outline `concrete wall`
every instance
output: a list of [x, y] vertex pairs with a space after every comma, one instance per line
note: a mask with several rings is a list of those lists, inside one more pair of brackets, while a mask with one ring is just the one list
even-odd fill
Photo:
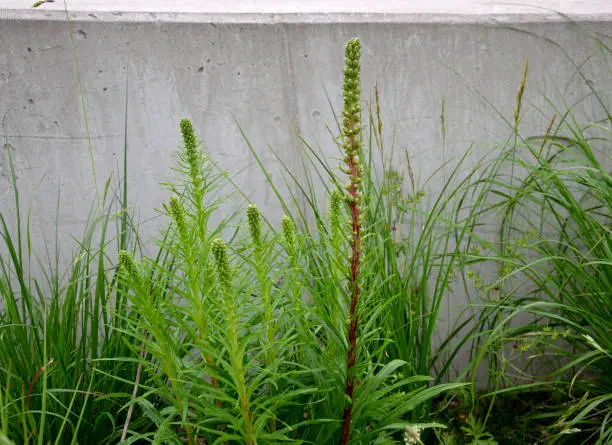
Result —
[[[560, 106], [578, 101], [573, 110], [579, 122], [601, 118], [601, 106], [591, 98], [579, 100], [589, 93], [589, 83], [607, 98], [612, 100], [612, 71], [591, 37], [594, 33], [612, 36], [612, 3], [608, 1], [549, 1], [543, 6], [569, 14], [569, 19], [540, 6], [487, 5], [481, 1], [435, 1], [423, 6], [410, 2], [352, 2], [212, 1], [148, 2], [76, 1], [68, 3], [75, 49], [62, 2], [47, 3], [34, 10], [26, 0], [0, 0], [0, 114], [15, 161], [23, 202], [30, 207], [35, 246], [41, 246], [54, 231], [58, 193], [62, 194], [58, 225], [63, 241], [79, 232], [96, 197], [80, 86], [82, 85], [97, 178], [100, 184], [122, 163], [126, 102], [130, 200], [142, 220], [149, 219], [169, 196], [158, 184], [171, 175], [172, 152], [179, 143], [178, 123], [181, 117], [190, 117], [214, 159], [234, 174], [234, 180], [262, 207], [270, 219], [277, 220], [283, 215], [234, 122], [235, 116], [277, 181], [281, 179], [279, 162], [268, 152], [268, 146], [278, 151], [283, 161], [300, 172], [299, 152], [304, 149], [294, 134], [298, 131], [332, 157], [337, 153], [326, 126], [334, 123], [324, 90], [338, 110], [341, 106], [341, 83], [344, 42], [355, 35], [362, 39], [363, 82], [364, 96], [370, 97], [375, 83], [379, 82], [388, 144], [412, 152], [415, 169], [422, 180], [474, 143], [476, 148], [467, 169], [510, 134], [504, 119], [511, 119], [516, 92], [527, 57], [530, 69], [523, 113], [524, 134], [542, 134], [553, 113], [544, 95]], [[0, 208], [11, 219], [13, 194], [10, 188], [6, 149], [0, 153]], [[446, 141], [443, 147], [440, 119], [442, 97], [445, 101]], [[143, 233], [155, 234], [155, 224], [146, 222]], [[431, 181], [428, 190], [431, 197], [440, 183]], [[579, 66], [588, 81], [576, 73]]]

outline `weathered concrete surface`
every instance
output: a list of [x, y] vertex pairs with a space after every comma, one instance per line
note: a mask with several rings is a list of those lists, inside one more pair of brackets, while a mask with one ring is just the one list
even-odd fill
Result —
[[[476, 21], [523, 21], [561, 20], [561, 14], [582, 20], [607, 20], [610, 14], [610, 3], [606, 0], [541, 0], [529, 2], [508, 2], [481, 0], [444, 0], [410, 1], [382, 0], [375, 2], [368, 0], [225, 0], [177, 0], [170, 2], [162, 0], [148, 0], [136, 2], [132, 0], [73, 0], [68, 2], [68, 8], [75, 17], [89, 20], [91, 13], [103, 13], [92, 18], [101, 19], [136, 21], [148, 21], [155, 20], [204, 21], [203, 17], [215, 17], [215, 22], [230, 22], [245, 21], [267, 23], [275, 21], [303, 23], [316, 22], [389, 22], [398, 21], [403, 23], [421, 21], [426, 22], [455, 20], [472, 23]], [[0, 5], [11, 12], [12, 17], [39, 19], [53, 17], [53, 11], [62, 11], [66, 8], [61, 0], [45, 4], [43, 9], [50, 14], [32, 13], [30, 0], [1, 0]]]
[[[0, 0], [0, 113], [16, 165], [23, 203], [30, 207], [35, 248], [53, 235], [58, 191], [61, 195], [59, 224], [62, 241], [79, 232], [96, 198], [80, 88], [82, 84], [98, 184], [122, 165], [126, 102], [130, 201], [142, 220], [152, 217], [168, 196], [158, 184], [171, 175], [172, 151], [179, 145], [178, 123], [181, 117], [191, 118], [214, 159], [234, 174], [233, 178], [274, 222], [282, 216], [273, 194], [251, 156], [233, 118], [240, 124], [277, 181], [281, 181], [280, 164], [266, 148], [270, 145], [288, 165], [300, 172], [299, 152], [304, 148], [295, 136], [296, 131], [317, 144], [331, 157], [337, 153], [326, 126], [334, 124], [325, 89], [336, 109], [341, 107], [341, 83], [344, 42], [355, 35], [363, 40], [363, 94], [369, 98], [376, 82], [380, 85], [387, 146], [410, 150], [417, 175], [423, 180], [474, 143], [475, 148], [466, 170], [511, 133], [506, 119], [510, 120], [525, 60], [529, 59], [529, 75], [523, 110], [523, 134], [543, 134], [554, 110], [543, 97], [547, 96], [555, 105], [574, 104], [575, 119], [586, 122], [602, 117], [601, 105], [589, 95], [591, 86], [608, 100], [612, 99], [612, 72], [591, 36], [612, 36], [612, 1], [547, 1], [545, 7], [487, 4], [481, 1], [429, 1], [415, 7], [416, 2], [326, 1], [152, 1], [142, 2], [87, 0], [69, 3], [75, 51], [62, 2], [48, 3], [31, 10], [31, 0]], [[0, 152], [0, 207], [10, 220], [13, 195], [9, 185], [7, 151]], [[446, 144], [442, 144], [441, 100], [445, 101]], [[155, 224], [144, 223], [143, 233], [155, 234]], [[428, 184], [429, 197], [439, 188], [439, 180]]]

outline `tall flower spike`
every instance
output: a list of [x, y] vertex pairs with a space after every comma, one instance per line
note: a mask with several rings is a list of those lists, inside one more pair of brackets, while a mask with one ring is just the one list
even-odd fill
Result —
[[343, 119], [342, 134], [343, 132], [343, 147], [347, 157], [351, 157], [358, 156], [361, 148], [361, 99], [360, 76], [360, 51], [361, 47], [359, 39], [352, 39], [346, 44], [345, 59], [344, 78], [343, 85], [344, 107], [342, 111]]
[[247, 219], [251, 236], [255, 245], [259, 248], [261, 245], [261, 215], [260, 211], [256, 205], [250, 204], [247, 209]]
[[344, 411], [340, 445], [345, 445], [351, 440], [352, 407], [355, 385], [355, 368], [357, 357], [358, 305], [360, 295], [359, 272], [361, 261], [361, 246], [363, 214], [362, 210], [361, 177], [362, 172], [361, 159], [362, 138], [361, 115], [360, 60], [360, 39], [352, 39], [346, 44], [343, 89], [344, 101], [342, 135], [345, 168], [343, 170], [349, 177], [349, 181], [346, 187], [346, 199], [350, 212], [350, 232], [349, 236], [351, 248], [349, 283], [350, 305], [349, 313], [348, 342], [346, 373], [345, 400], [347, 400]]

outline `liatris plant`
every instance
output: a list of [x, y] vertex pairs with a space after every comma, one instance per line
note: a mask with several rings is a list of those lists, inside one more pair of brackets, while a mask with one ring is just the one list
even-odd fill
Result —
[[[361, 154], [362, 146], [359, 40], [354, 39], [347, 44], [344, 80], [343, 170], [349, 177], [344, 191], [336, 186], [330, 197], [330, 218], [319, 218], [317, 236], [305, 233], [290, 215], [283, 217], [278, 231], [266, 229], [264, 217], [255, 205], [248, 206], [245, 225], [239, 225], [230, 242], [220, 240], [231, 231], [227, 221], [214, 228], [209, 223], [211, 213], [223, 202], [213, 193], [220, 180], [211, 161], [199, 147], [190, 122], [181, 121], [184, 149], [178, 156], [181, 179], [169, 187], [172, 193], [167, 210], [171, 222], [160, 243], [166, 260], [146, 260], [127, 269], [141, 272], [123, 274], [139, 318], [132, 323], [132, 334], [149, 355], [141, 360], [144, 378], [142, 394], [133, 401], [154, 426], [153, 431], [134, 432], [127, 440], [145, 439], [160, 442], [271, 444], [276, 443], [379, 443], [400, 437], [409, 423], [408, 414], [438, 394], [456, 385], [428, 386], [429, 377], [404, 372], [408, 362], [389, 358], [376, 343], [388, 344], [376, 323], [381, 309], [362, 284], [376, 288], [379, 278], [376, 264], [362, 261], [366, 199], [363, 195]], [[365, 267], [369, 281], [361, 279]], [[128, 264], [124, 253], [122, 263]]]
[[[239, 325], [239, 316], [236, 298], [232, 283], [231, 267], [228, 256], [228, 247], [222, 239], [215, 239], [212, 244], [212, 250], [219, 283], [219, 290], [223, 301], [227, 319], [227, 342], [226, 346], [228, 350], [229, 362], [234, 389], [236, 391], [239, 405], [241, 429], [242, 435], [247, 445], [253, 445], [257, 442], [253, 421], [253, 414], [250, 407], [250, 393], [247, 389], [247, 379], [244, 364], [246, 349], [240, 338]], [[251, 218], [251, 227], [255, 220]]]
[[220, 239], [227, 224], [210, 227], [209, 217], [219, 202], [214, 192], [222, 177], [213, 172], [213, 163], [199, 147], [191, 123], [185, 119], [181, 123], [184, 147], [178, 157], [181, 179], [168, 187], [172, 193], [167, 210], [171, 223], [160, 243], [167, 260], [143, 260], [140, 265], [134, 264], [127, 253], [120, 253], [124, 283], [130, 290], [131, 302], [141, 316], [132, 323], [132, 335], [145, 346], [148, 356], [141, 360], [144, 378], [142, 394], [134, 400], [154, 426], [154, 431], [133, 433], [128, 440], [151, 438], [166, 444], [184, 440], [188, 443], [274, 443], [292, 441], [291, 432], [297, 431], [295, 425], [304, 422], [303, 413], [299, 416], [287, 415], [288, 406], [296, 405], [296, 399], [317, 391], [302, 386], [303, 376], [311, 372], [301, 363], [295, 363], [297, 345], [295, 320], [298, 315], [294, 296], [288, 299], [286, 291], [275, 286], [280, 234], [268, 234], [263, 230], [262, 217], [257, 207], [252, 205], [246, 210], [248, 236], [238, 238], [246, 241], [235, 251]]
[[[447, 225], [452, 213], [447, 208], [454, 195], [449, 186], [425, 217], [417, 207], [418, 199], [399, 198], [400, 193], [391, 194], [379, 185], [373, 162], [374, 140], [379, 141], [382, 155], [382, 134], [364, 137], [367, 127], [361, 125], [361, 102], [359, 82], [359, 43], [354, 39], [346, 51], [351, 57], [345, 69], [345, 112], [341, 128], [343, 172], [348, 174], [349, 184], [345, 187], [338, 185], [344, 181], [316, 150], [307, 144], [312, 164], [305, 172], [306, 184], [295, 183], [298, 193], [291, 193], [292, 204], [297, 205], [300, 200], [297, 194], [302, 193], [308, 209], [298, 209], [292, 225], [303, 227], [298, 248], [287, 249], [287, 253], [299, 267], [303, 292], [308, 302], [311, 330], [316, 333], [317, 350], [305, 349], [308, 366], [326, 370], [313, 375], [312, 386], [332, 388], [323, 400], [308, 407], [308, 419], [337, 419], [341, 421], [313, 428], [302, 438], [317, 443], [337, 443], [343, 440], [358, 443], [399, 439], [403, 427], [429, 419], [428, 404], [432, 397], [454, 386], [441, 385], [427, 386], [428, 374], [434, 361], [431, 344], [435, 335], [440, 304], [449, 286], [456, 255], [438, 250], [448, 247], [454, 238], [468, 235], [457, 223], [453, 228]], [[320, 200], [316, 193], [321, 186], [329, 191], [329, 218], [317, 207]], [[392, 159], [384, 157], [383, 176], [392, 169]], [[272, 183], [284, 209], [292, 207]], [[409, 229], [409, 238], [396, 232], [396, 217], [398, 226]], [[257, 152], [251, 151], [266, 175], [271, 178]], [[427, 298], [432, 277], [435, 285], [433, 298]], [[367, 151], [362, 148], [364, 140], [370, 141]], [[358, 224], [358, 237], [353, 229], [353, 222]], [[382, 125], [379, 115], [377, 129], [381, 133]], [[286, 166], [288, 177], [297, 178]], [[321, 185], [316, 184], [316, 176], [324, 181]], [[414, 196], [421, 197], [422, 193], [415, 189]], [[316, 226], [311, 226], [310, 210]], [[458, 167], [450, 176], [455, 180]]]
[[360, 184], [362, 171], [361, 158], [362, 139], [361, 132], [361, 99], [360, 76], [360, 43], [359, 39], [353, 39], [346, 44], [344, 82], [343, 89], [344, 99], [342, 136], [344, 153], [345, 172], [349, 177], [349, 181], [346, 187], [346, 198], [350, 214], [350, 240], [351, 250], [349, 279], [348, 284], [350, 295], [350, 301], [348, 335], [348, 349], [346, 369], [346, 395], [347, 405], [344, 410], [342, 434], [340, 444], [345, 445], [351, 438], [352, 400], [354, 395], [355, 379], [354, 370], [357, 352], [358, 308], [360, 293], [359, 270], [361, 263], [362, 214], [362, 196]]

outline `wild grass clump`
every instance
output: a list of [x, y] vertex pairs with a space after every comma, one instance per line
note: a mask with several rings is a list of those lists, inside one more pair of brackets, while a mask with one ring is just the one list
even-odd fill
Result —
[[481, 312], [474, 331], [472, 382], [476, 381], [478, 367], [487, 362], [490, 377], [483, 418], [486, 423], [500, 411], [497, 399], [504, 400], [511, 396], [547, 400], [547, 404], [538, 403], [539, 412], [528, 412], [533, 423], [540, 422], [539, 439], [549, 443], [585, 443], [604, 444], [612, 441], [612, 383], [610, 379], [612, 368], [612, 179], [609, 167], [610, 115], [595, 124], [579, 125], [570, 109], [553, 117], [546, 131], [539, 137], [521, 137], [519, 129], [520, 104], [525, 86], [525, 71], [514, 116], [514, 139], [475, 176], [476, 180], [467, 189], [479, 197], [479, 207], [474, 223], [484, 225], [496, 221], [499, 237], [485, 249], [474, 249], [466, 256], [468, 265], [495, 263], [498, 269], [497, 278], [479, 283], [479, 289], [489, 298], [479, 305]]
[[[526, 382], [532, 365], [538, 365], [555, 382], [569, 380], [566, 390], [572, 401], [572, 407], [554, 423], [560, 433], [579, 432], [584, 429], [592, 429], [600, 444], [612, 439], [612, 429], [610, 425], [612, 389], [609, 375], [612, 370], [612, 292], [612, 177], [592, 150], [591, 143], [583, 133], [571, 126], [569, 137], [551, 134], [538, 145], [527, 143], [514, 161], [524, 174], [515, 184], [499, 183], [493, 192], [506, 197], [501, 204], [502, 218], [503, 249], [501, 280], [521, 280], [521, 287], [504, 293], [499, 326], [492, 331], [489, 341], [511, 342], [529, 358], [515, 371], [517, 383]], [[520, 313], [533, 314], [535, 321], [517, 326], [509, 324]]]
[[[126, 219], [113, 214], [118, 201], [111, 197], [108, 183], [100, 206], [94, 208], [65, 275], [60, 274], [60, 246], [56, 244], [53, 256], [41, 257], [31, 247], [32, 232], [28, 215], [25, 224], [10, 146], [6, 144], [15, 201], [15, 221], [7, 221], [5, 215], [0, 213], [0, 386], [0, 437], [7, 443], [108, 443], [113, 440], [114, 430], [123, 417], [121, 408], [128, 395], [136, 366], [129, 361], [131, 337], [124, 335], [125, 320], [131, 316], [124, 294], [116, 285], [116, 279], [112, 273], [112, 260], [119, 248], [128, 249], [134, 234]], [[31, 272], [38, 267], [42, 272], [37, 278]]]

